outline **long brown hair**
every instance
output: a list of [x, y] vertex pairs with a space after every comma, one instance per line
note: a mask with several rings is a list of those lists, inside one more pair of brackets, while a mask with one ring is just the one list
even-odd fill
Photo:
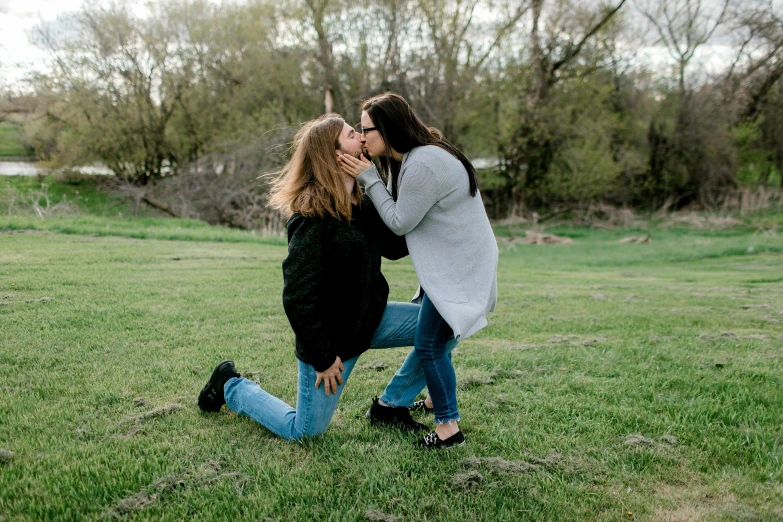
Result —
[[287, 218], [297, 212], [305, 216], [331, 216], [341, 220], [351, 220], [352, 200], [359, 201], [362, 197], [357, 183], [351, 195], [345, 189], [344, 176], [338, 164], [336, 150], [340, 148], [339, 137], [344, 127], [345, 121], [336, 114], [328, 114], [305, 123], [296, 134], [292, 146], [293, 153], [289, 161], [277, 174], [271, 185], [269, 206], [279, 211]]
[[386, 156], [379, 158], [382, 168], [392, 179], [392, 197], [397, 200], [397, 180], [400, 168], [400, 164], [392, 159], [391, 148], [400, 153], [406, 153], [416, 147], [427, 145], [435, 145], [447, 151], [462, 163], [469, 177], [469, 192], [472, 197], [476, 195], [478, 188], [475, 169], [465, 155], [447, 140], [439, 130], [433, 127], [427, 127], [417, 116], [408, 102], [402, 96], [388, 92], [373, 97], [363, 102], [362, 110], [367, 112], [370, 118], [382, 137], [386, 146]]

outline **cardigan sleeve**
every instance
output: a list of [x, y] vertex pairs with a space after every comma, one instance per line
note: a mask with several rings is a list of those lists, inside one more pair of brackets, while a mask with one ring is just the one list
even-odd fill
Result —
[[283, 303], [286, 314], [308, 363], [318, 371], [324, 371], [334, 363], [336, 354], [325, 331], [324, 303], [320, 302], [319, 296], [325, 274], [324, 261], [325, 223], [322, 219], [294, 215], [288, 223], [289, 252], [282, 265], [284, 281], [283, 294]]
[[382, 182], [374, 165], [362, 172], [357, 178], [364, 186], [366, 192], [371, 198], [381, 218], [388, 228], [396, 234], [401, 236], [406, 234], [415, 228], [427, 213], [440, 199], [440, 192], [436, 175], [425, 163], [414, 161], [408, 161], [403, 166], [399, 176], [398, 197], [396, 203]]
[[403, 258], [409, 254], [406, 240], [404, 236], [399, 236], [392, 232], [381, 219], [377, 210], [368, 196], [364, 196], [360, 209], [360, 218], [362, 223], [366, 228], [375, 242], [379, 245], [382, 257], [392, 260], [397, 260]]

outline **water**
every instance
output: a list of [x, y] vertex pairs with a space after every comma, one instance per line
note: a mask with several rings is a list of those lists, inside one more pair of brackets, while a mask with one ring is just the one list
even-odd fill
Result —
[[[52, 169], [41, 167], [37, 164], [33, 162], [7, 161], [0, 161], [0, 175], [10, 176], [14, 175], [28, 176], [45, 175], [51, 173]], [[83, 174], [94, 175], [113, 175], [111, 171], [101, 164], [95, 164], [87, 166], [80, 166], [73, 169]]]

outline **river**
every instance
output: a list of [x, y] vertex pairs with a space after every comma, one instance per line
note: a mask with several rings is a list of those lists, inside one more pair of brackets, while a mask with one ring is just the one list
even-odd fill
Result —
[[[0, 176], [17, 176], [15, 175], [28, 176], [45, 175], [51, 173], [53, 169], [42, 167], [35, 162], [13, 161], [0, 161]], [[73, 169], [83, 174], [94, 175], [113, 175], [112, 171], [100, 164], [77, 167]]]

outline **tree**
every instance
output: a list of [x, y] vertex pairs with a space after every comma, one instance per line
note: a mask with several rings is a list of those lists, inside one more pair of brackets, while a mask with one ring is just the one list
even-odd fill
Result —
[[546, 0], [532, 0], [530, 14], [529, 46], [523, 54], [524, 60], [517, 83], [525, 87], [517, 91], [514, 110], [517, 121], [500, 147], [500, 154], [504, 159], [503, 174], [509, 213], [520, 214], [526, 201], [533, 204], [543, 204], [542, 193], [548, 183], [546, 179], [561, 142], [556, 114], [560, 112], [552, 93], [556, 87], [584, 74], [589, 74], [591, 67], [583, 68], [578, 60], [590, 43], [625, 4], [625, 0], [613, 5], [602, 5], [593, 10], [586, 9], [576, 2], [561, 0], [554, 1], [547, 11]]
[[[101, 161], [119, 176], [143, 184], [175, 169], [179, 163], [196, 159], [214, 137], [242, 126], [237, 119], [258, 108], [258, 95], [266, 107], [274, 106], [274, 95], [288, 88], [297, 71], [286, 71], [285, 80], [276, 81], [275, 67], [296, 61], [296, 56], [276, 63], [274, 5], [262, 2], [222, 10], [205, 0], [181, 1], [170, 0], [149, 5], [149, 16], [139, 17], [125, 4], [86, 7], [64, 23], [68, 31], [57, 35], [47, 24], [38, 28], [35, 39], [50, 55], [53, 73], [38, 78], [35, 83], [42, 100], [48, 101], [39, 119], [61, 127], [57, 149], [61, 160], [73, 163]], [[228, 42], [223, 34], [232, 34]], [[250, 107], [240, 105], [249, 101]]]
[[709, 42], [719, 27], [725, 22], [731, 0], [722, 0], [716, 9], [708, 9], [702, 0], [651, 0], [646, 3], [640, 2], [637, 6], [640, 11], [651, 24], [657, 35], [656, 43], [662, 44], [676, 64], [676, 75], [680, 94], [684, 96], [686, 89], [686, 70], [698, 49]]

